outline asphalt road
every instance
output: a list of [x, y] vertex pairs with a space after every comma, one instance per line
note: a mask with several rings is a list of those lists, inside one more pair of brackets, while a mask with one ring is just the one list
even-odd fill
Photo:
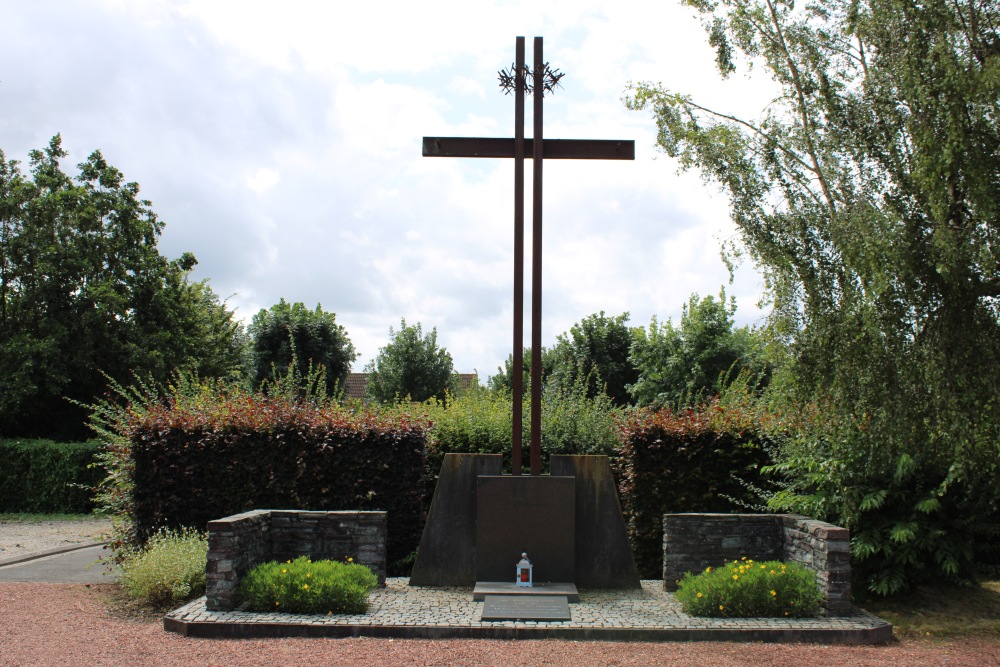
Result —
[[101, 544], [48, 555], [17, 563], [0, 566], [0, 581], [15, 582], [59, 583], [110, 583], [116, 581], [118, 576], [117, 570], [109, 573], [107, 566], [97, 561], [106, 553]]

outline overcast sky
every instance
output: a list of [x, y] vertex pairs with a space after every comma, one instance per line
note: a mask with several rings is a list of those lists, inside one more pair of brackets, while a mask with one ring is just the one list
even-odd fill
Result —
[[[457, 371], [492, 375], [512, 350], [513, 164], [511, 160], [421, 158], [422, 136], [513, 136], [513, 99], [498, 88], [497, 71], [512, 63], [516, 35], [526, 36], [529, 63], [534, 35], [545, 37], [545, 59], [565, 74], [560, 90], [544, 99], [546, 138], [635, 139], [636, 161], [546, 161], [544, 183], [544, 345], [592, 312], [630, 313], [633, 325], [647, 325], [653, 315], [676, 322], [690, 293], [716, 294], [723, 285], [738, 301], [738, 324], [758, 323], [761, 280], [751, 265], [739, 270], [733, 285], [719, 254], [721, 242], [733, 236], [726, 198], [694, 173], [677, 175], [675, 162], [655, 149], [655, 126], [650, 114], [625, 110], [621, 97], [629, 81], [655, 81], [725, 111], [757, 118], [767, 102], [768, 83], [738, 75], [721, 82], [699, 20], [676, 0], [395, 2], [117, 1], [0, 0], [0, 146], [8, 159], [27, 160], [27, 153], [61, 132], [68, 174], [96, 148], [140, 188], [166, 226], [158, 248], [169, 259], [191, 250], [200, 261], [192, 277], [208, 280], [244, 321], [283, 298], [334, 312], [360, 354], [356, 371], [375, 356], [402, 319], [438, 329], [438, 341], [452, 353]], [[529, 231], [531, 162], [527, 162], [528, 214]], [[531, 134], [530, 100], [526, 134]]]

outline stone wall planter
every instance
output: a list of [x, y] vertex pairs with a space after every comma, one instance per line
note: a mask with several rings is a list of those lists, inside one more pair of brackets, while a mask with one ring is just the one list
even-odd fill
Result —
[[210, 610], [225, 611], [234, 609], [239, 581], [250, 569], [262, 562], [291, 560], [300, 556], [307, 556], [315, 560], [323, 559], [345, 561], [350, 557], [355, 562], [369, 567], [378, 577], [380, 586], [385, 584], [386, 568], [386, 511], [341, 511], [255, 510], [208, 522], [209, 546], [206, 568], [206, 607]]
[[823, 610], [828, 617], [852, 615], [850, 579], [850, 534], [848, 529], [798, 515], [784, 514], [771, 515], [690, 513], [664, 515], [664, 589], [676, 590], [678, 582], [686, 572], [698, 573], [709, 567], [719, 567], [727, 561], [738, 560], [744, 556], [758, 561], [771, 560], [794, 561], [814, 571], [823, 596]]

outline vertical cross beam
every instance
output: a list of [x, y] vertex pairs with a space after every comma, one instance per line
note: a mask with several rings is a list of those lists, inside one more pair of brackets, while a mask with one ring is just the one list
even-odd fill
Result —
[[515, 132], [514, 153], [515, 209], [514, 232], [514, 287], [512, 404], [512, 474], [518, 477], [521, 473], [523, 422], [523, 321], [524, 267], [524, 156], [525, 149], [524, 132], [524, 113], [525, 83], [524, 79], [525, 43], [524, 36], [516, 38], [515, 77]]
[[544, 63], [542, 56], [543, 37], [534, 37], [533, 88], [534, 115], [533, 144], [533, 185], [532, 292], [532, 314], [530, 442], [531, 475], [536, 476], [541, 474], [541, 442], [542, 332], [541, 328], [542, 310], [542, 220], [543, 133]]

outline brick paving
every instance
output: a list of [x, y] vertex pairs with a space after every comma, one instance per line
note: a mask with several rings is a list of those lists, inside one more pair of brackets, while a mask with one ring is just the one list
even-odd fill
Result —
[[800, 641], [839, 644], [870, 644], [888, 642], [892, 637], [892, 625], [858, 608], [852, 616], [799, 619], [718, 619], [686, 616], [672, 594], [662, 590], [662, 581], [643, 581], [641, 590], [580, 590], [580, 602], [570, 604], [572, 620], [560, 622], [526, 621], [482, 621], [483, 602], [473, 601], [472, 588], [410, 587], [407, 578], [388, 578], [385, 587], [371, 592], [369, 611], [363, 615], [298, 615], [294, 614], [208, 611], [203, 597], [169, 613], [164, 619], [164, 629], [184, 635], [205, 637], [356, 636], [440, 638], [541, 638], [658, 641]]

